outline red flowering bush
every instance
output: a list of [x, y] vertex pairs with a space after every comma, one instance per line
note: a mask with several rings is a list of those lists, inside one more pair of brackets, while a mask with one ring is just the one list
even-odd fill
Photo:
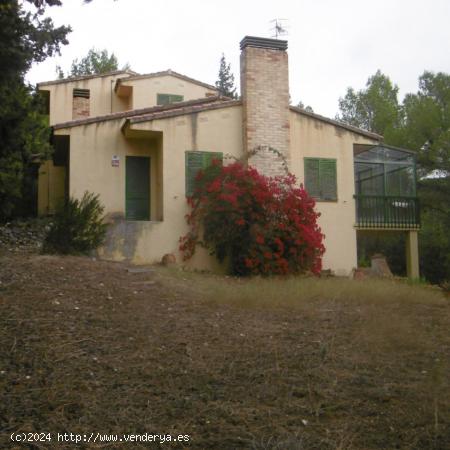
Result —
[[271, 178], [259, 174], [255, 168], [245, 166], [238, 162], [223, 167], [217, 160], [211, 166], [197, 175], [195, 193], [187, 200], [193, 211], [186, 218], [191, 230], [180, 241], [180, 248], [186, 260], [192, 257], [198, 244], [205, 246], [222, 261], [229, 257], [232, 273], [239, 275], [257, 274], [266, 275], [278, 274], [283, 275], [311, 271], [317, 274], [321, 269], [321, 261], [324, 250], [322, 242], [323, 236], [317, 222], [319, 214], [314, 211], [315, 202], [301, 186], [297, 187], [294, 175]]

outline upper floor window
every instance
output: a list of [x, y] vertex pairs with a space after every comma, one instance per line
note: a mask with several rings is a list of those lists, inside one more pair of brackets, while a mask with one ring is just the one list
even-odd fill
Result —
[[310, 196], [320, 201], [337, 201], [337, 184], [336, 161], [335, 159], [321, 158], [304, 158], [305, 188]]
[[73, 91], [72, 119], [81, 119], [86, 118], [90, 116], [90, 90], [86, 89], [74, 88]]
[[79, 97], [89, 99], [90, 97], [90, 90], [88, 89], [84, 89], [74, 88], [73, 91], [73, 97]]
[[184, 100], [184, 96], [182, 95], [168, 94], [162, 94], [158, 93], [157, 96], [157, 105], [165, 105], [178, 102], [182, 102]]

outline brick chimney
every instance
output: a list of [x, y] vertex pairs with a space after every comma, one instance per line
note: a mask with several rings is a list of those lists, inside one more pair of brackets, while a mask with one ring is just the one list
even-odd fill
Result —
[[[269, 148], [275, 149], [282, 155], [289, 166], [290, 161], [289, 138], [289, 90], [287, 41], [247, 36], [240, 42], [241, 54], [241, 92], [243, 105], [244, 149], [249, 155], [248, 162], [266, 176], [284, 175], [283, 159]], [[257, 149], [256, 155], [252, 153]]]

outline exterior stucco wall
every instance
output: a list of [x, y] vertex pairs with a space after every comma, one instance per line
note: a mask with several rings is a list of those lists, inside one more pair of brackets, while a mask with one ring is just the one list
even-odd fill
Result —
[[[150, 178], [151, 182], [150, 189], [151, 196], [150, 201], [151, 208], [150, 215], [152, 220], [159, 220], [163, 217], [158, 194], [160, 187], [157, 182], [161, 164], [160, 149], [160, 144], [156, 136], [149, 139], [126, 139], [120, 131], [120, 121], [116, 120], [59, 130], [55, 133], [62, 135], [70, 133], [70, 196], [80, 198], [86, 190], [98, 194], [99, 194], [106, 213], [111, 217], [124, 218], [125, 214], [125, 156], [150, 156]], [[113, 156], [119, 157], [119, 164], [118, 168], [112, 165]]]
[[[127, 74], [116, 74], [116, 75], [97, 77], [52, 84], [44, 84], [38, 89], [50, 92], [50, 111], [49, 124], [52, 125], [73, 120], [73, 89], [90, 89], [89, 110], [89, 116], [92, 117], [109, 114], [108, 113], [157, 106], [157, 93], [183, 95], [185, 100], [192, 100], [216, 94], [215, 90], [184, 80], [172, 75], [165, 75], [126, 81]], [[130, 97], [119, 96], [114, 90], [115, 81], [122, 78], [122, 85], [132, 87]]]
[[215, 95], [216, 91], [171, 75], [164, 75], [164, 76], [122, 81], [122, 86], [132, 86], [132, 90], [130, 102], [131, 109], [138, 109], [157, 105], [157, 94], [166, 94], [183, 95], [185, 101], [203, 98], [208, 94]]
[[316, 210], [322, 214], [318, 221], [325, 236], [324, 244], [326, 249], [323, 261], [323, 269], [331, 269], [338, 275], [347, 275], [357, 264], [357, 254], [355, 222], [354, 179], [353, 143], [369, 144], [378, 142], [371, 139], [325, 122], [296, 113], [292, 111], [290, 116], [291, 124], [291, 170], [297, 177], [300, 183], [304, 182], [304, 157], [329, 158], [337, 159], [337, 201], [333, 202], [317, 201]]
[[[85, 190], [99, 194], [111, 225], [106, 245], [99, 252], [106, 259], [120, 260], [127, 259], [137, 264], [159, 262], [165, 253], [174, 253], [180, 262], [181, 256], [178, 250], [179, 238], [188, 231], [184, 215], [188, 212], [185, 194], [185, 152], [191, 150], [222, 152], [238, 157], [242, 155], [242, 115], [240, 106], [236, 106], [137, 124], [134, 128], [140, 130], [140, 138], [126, 138], [120, 130], [123, 121], [117, 120], [57, 130], [57, 134], [70, 134], [70, 195], [80, 198]], [[151, 221], [125, 221], [125, 159], [127, 155], [143, 156], [148, 154], [151, 158]], [[199, 251], [195, 258], [187, 264], [191, 267], [220, 270], [219, 264], [205, 252]], [[112, 155], [120, 156], [119, 167], [111, 167]], [[148, 131], [148, 138], [142, 131]]]
[[62, 83], [57, 83], [50, 85], [43, 85], [38, 88], [41, 90], [50, 92], [50, 125], [66, 122], [72, 120], [73, 89], [89, 89], [90, 93], [89, 106], [90, 116], [98, 116], [129, 109], [128, 105], [128, 101], [117, 96], [114, 92], [114, 84], [117, 79], [126, 77], [126, 74], [118, 74], [116, 75], [99, 77], [80, 80], [69, 81]]

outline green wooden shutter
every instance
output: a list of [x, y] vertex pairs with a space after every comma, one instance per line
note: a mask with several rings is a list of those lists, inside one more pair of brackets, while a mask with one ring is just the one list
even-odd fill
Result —
[[188, 151], [185, 154], [185, 174], [186, 192], [186, 196], [190, 196], [194, 193], [195, 185], [195, 179], [197, 174], [199, 170], [203, 170], [210, 166], [213, 160], [223, 161], [223, 154], [219, 152]]
[[203, 169], [203, 157], [202, 152], [188, 151], [185, 155], [185, 174], [186, 192], [186, 196], [190, 196], [193, 194], [195, 186], [195, 178], [199, 170]]
[[336, 164], [336, 160], [330, 159], [319, 159], [319, 169], [320, 187], [321, 193], [320, 198], [323, 200], [329, 200], [333, 201], [337, 200], [337, 187]]
[[320, 184], [320, 180], [319, 159], [313, 158], [305, 158], [304, 160], [305, 184], [305, 188], [309, 195], [315, 198], [320, 198], [321, 193]]
[[184, 100], [184, 96], [182, 95], [170, 95], [170, 99], [169, 101], [170, 103], [181, 102]]
[[157, 97], [157, 105], [165, 105], [177, 102], [181, 102], [184, 100], [184, 96], [182, 95], [168, 94], [159, 94], [158, 92]]
[[219, 152], [204, 152], [203, 155], [203, 169], [205, 169], [211, 165], [213, 160], [219, 160], [222, 164], [223, 160], [223, 154]]
[[168, 94], [157, 94], [157, 105], [166, 105], [170, 103], [170, 95]]

